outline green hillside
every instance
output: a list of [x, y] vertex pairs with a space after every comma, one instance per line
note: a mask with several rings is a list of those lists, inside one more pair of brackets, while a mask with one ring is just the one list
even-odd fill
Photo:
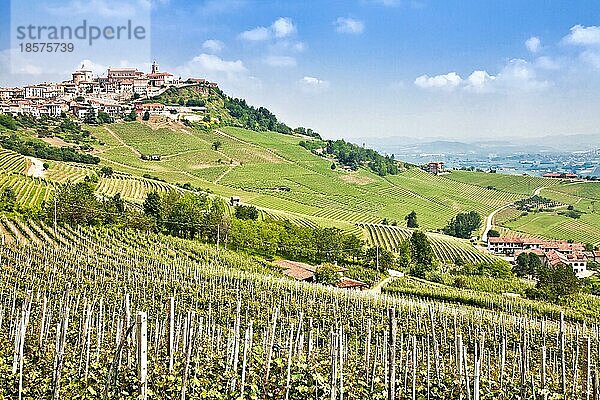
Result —
[[[19, 193], [27, 196], [25, 204], [39, 204], [52, 188], [46, 182], [78, 181], [88, 176], [97, 176], [97, 171], [103, 165], [112, 167], [118, 173], [109, 178], [101, 178], [98, 187], [99, 193], [111, 196], [119, 192], [125, 200], [141, 203], [150, 190], [166, 191], [173, 185], [189, 185], [225, 198], [238, 195], [243, 203], [255, 205], [274, 218], [300, 221], [302, 225], [336, 226], [357, 232], [356, 224], [378, 224], [384, 221], [405, 226], [404, 217], [413, 210], [417, 212], [419, 227], [430, 231], [440, 230], [456, 213], [474, 210], [485, 217], [493, 211], [537, 192], [541, 195], [574, 207], [584, 213], [576, 220], [557, 213], [546, 213], [542, 216], [515, 212], [508, 217], [509, 208], [496, 217], [495, 223], [518, 233], [553, 238], [570, 239], [593, 243], [600, 242], [600, 206], [596, 206], [600, 183], [563, 183], [559, 180], [536, 177], [461, 171], [456, 171], [440, 176], [431, 175], [415, 167], [403, 168], [395, 175], [378, 176], [365, 166], [355, 171], [343, 167], [331, 156], [320, 156], [305, 149], [299, 143], [308, 139], [304, 136], [231, 127], [207, 128], [201, 125], [189, 126], [163, 120], [154, 120], [149, 122], [127, 122], [87, 127], [95, 139], [93, 154], [101, 159], [101, 166], [95, 166], [51, 161], [43, 182], [22, 183]], [[26, 161], [17, 161], [14, 154], [2, 153], [2, 162], [12, 175], [19, 175], [14, 169]], [[161, 156], [161, 161], [147, 161], [140, 158], [143, 154]], [[370, 238], [365, 229], [365, 238]]]
[[[524, 196], [509, 191], [493, 190], [477, 185], [454, 181], [446, 177], [433, 176], [415, 168], [381, 178], [364, 167], [355, 172], [341, 168], [331, 169], [332, 160], [315, 155], [298, 145], [302, 137], [269, 132], [258, 132], [237, 128], [223, 128], [212, 131], [185, 127], [164, 127], [157, 129], [138, 123], [121, 123], [93, 128], [94, 136], [106, 144], [99, 147], [97, 154], [105, 164], [135, 175], [150, 174], [174, 183], [189, 183], [223, 196], [239, 196], [244, 202], [268, 209], [283, 211], [311, 218], [321, 223], [376, 223], [384, 219], [404, 222], [404, 216], [414, 209], [418, 212], [420, 225], [427, 229], [441, 229], [457, 212], [475, 210], [484, 215], [501, 206], [512, 202]], [[154, 162], [140, 160], [139, 153], [161, 155], [162, 160]], [[218, 140], [222, 145], [215, 151], [211, 146]]]

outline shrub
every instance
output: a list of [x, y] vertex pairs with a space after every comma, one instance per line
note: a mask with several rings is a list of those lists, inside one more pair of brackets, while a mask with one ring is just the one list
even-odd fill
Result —
[[340, 276], [338, 272], [338, 268], [334, 265], [329, 263], [326, 263], [316, 268], [314, 278], [316, 282], [326, 285], [336, 285], [340, 280]]

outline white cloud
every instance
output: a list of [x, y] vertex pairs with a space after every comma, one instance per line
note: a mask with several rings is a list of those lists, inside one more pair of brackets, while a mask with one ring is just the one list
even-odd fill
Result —
[[249, 41], [264, 41], [270, 39], [270, 32], [268, 28], [260, 26], [253, 29], [242, 32], [239, 36], [241, 39]]
[[425, 89], [442, 89], [450, 91], [457, 89], [462, 89], [476, 93], [487, 93], [499, 91], [505, 91], [509, 92], [539, 90], [549, 87], [551, 83], [545, 80], [538, 79], [535, 65], [521, 59], [512, 59], [504, 66], [498, 74], [492, 75], [483, 70], [476, 70], [471, 73], [468, 78], [464, 79], [456, 72], [451, 72], [444, 75], [431, 76], [425, 75], [420, 76], [415, 79], [414, 84], [419, 87]]
[[84, 59], [86, 60], [83, 60], [71, 69], [71, 71], [73, 71], [82, 68], [82, 66], [86, 69], [91, 70], [93, 74], [98, 76], [107, 74], [108, 66], [96, 63], [88, 59]]
[[309, 93], [320, 92], [325, 90], [329, 88], [329, 82], [315, 77], [305, 76], [298, 82], [302, 90]]
[[525, 91], [545, 89], [550, 86], [550, 82], [538, 79], [534, 65], [522, 59], [511, 59], [503, 68], [498, 75], [498, 81], [504, 89]]
[[591, 26], [587, 27], [580, 25], [574, 25], [570, 30], [570, 34], [563, 38], [563, 41], [569, 44], [589, 46], [590, 45], [596, 45], [600, 44], [600, 26]]
[[214, 39], [205, 40], [201, 47], [206, 50], [210, 51], [214, 53], [217, 53], [223, 50], [224, 46], [225, 46], [224, 43], [218, 40]]
[[248, 71], [241, 60], [231, 61], [222, 59], [218, 56], [211, 54], [202, 53], [186, 63], [182, 66], [175, 68], [175, 72], [184, 78], [191, 77], [206, 77], [217, 80], [220, 79], [235, 79], [246, 75]]
[[334, 24], [336, 27], [336, 31], [340, 33], [357, 34], [361, 34], [364, 30], [364, 23], [359, 20], [351, 18], [338, 17]]
[[540, 56], [542, 57], [538, 57], [535, 61], [535, 66], [538, 68], [545, 70], [557, 70], [561, 68], [561, 65], [556, 61], [552, 58], [547, 56]]
[[422, 75], [416, 78], [414, 84], [422, 88], [444, 88], [453, 89], [460, 85], [463, 81], [461, 77], [455, 72], [451, 72], [444, 75], [439, 75], [431, 77], [427, 75]]
[[292, 19], [285, 17], [281, 17], [272, 23], [271, 28], [276, 38], [281, 38], [286, 37], [296, 32], [296, 28], [293, 23]]
[[533, 53], [537, 53], [540, 49], [541, 45], [541, 40], [537, 37], [533, 36], [526, 40], [525, 45], [529, 51]]
[[274, 67], [293, 67], [297, 65], [296, 59], [294, 57], [286, 56], [278, 56], [272, 55], [267, 57], [266, 57], [264, 61], [267, 65]]
[[466, 84], [465, 88], [468, 90], [481, 93], [486, 92], [492, 91], [493, 87], [491, 86], [496, 79], [496, 76], [489, 75], [487, 71], [479, 70], [475, 70], [466, 80]]
[[282, 39], [290, 36], [296, 33], [296, 28], [291, 18], [285, 17], [280, 17], [272, 23], [270, 27], [261, 26], [242, 32], [239, 36], [241, 39], [249, 41], [265, 41], [273, 38]]
[[580, 54], [580, 58], [582, 61], [596, 69], [600, 69], [600, 52], [588, 50], [586, 50]]

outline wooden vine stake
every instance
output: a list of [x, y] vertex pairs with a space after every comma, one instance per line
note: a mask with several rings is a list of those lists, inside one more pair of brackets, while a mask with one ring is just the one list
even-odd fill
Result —
[[137, 360], [137, 365], [139, 384], [139, 400], [147, 400], [147, 312], [138, 312], [136, 320]]
[[170, 297], [168, 305], [169, 309], [168, 310], [168, 346], [169, 368], [170, 374], [173, 370], [174, 360], [174, 344], [175, 322], [174, 312], [175, 308], [175, 301], [174, 297]]
[[395, 366], [396, 348], [396, 334], [397, 326], [396, 313], [395, 308], [389, 308], [388, 311], [389, 324], [388, 347], [388, 369], [387, 367], [388, 375], [388, 400], [395, 400], [395, 383], [396, 378], [395, 374], [396, 370]]

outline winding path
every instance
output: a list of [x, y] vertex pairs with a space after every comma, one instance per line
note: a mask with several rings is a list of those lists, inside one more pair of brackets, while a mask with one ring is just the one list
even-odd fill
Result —
[[392, 270], [389, 270], [390, 276], [384, 279], [379, 282], [372, 288], [367, 291], [370, 293], [376, 295], [380, 295], [383, 287], [393, 280], [403, 276], [405, 275], [401, 272]]
[[[505, 209], [514, 205], [514, 201], [513, 203], [507, 204], [493, 211], [486, 217], [485, 221], [486, 225], [485, 224], [485, 229], [482, 236], [482, 241], [487, 243], [489, 231], [493, 228], [494, 224], [493, 223], [494, 216], [499, 212]], [[533, 193], [534, 196], [539, 196], [540, 191], [548, 187], [542, 186], [535, 189]]]
[[141, 157], [141, 154], [138, 150], [131, 146], [127, 144], [124, 140], [108, 127], [104, 127], [105, 130], [118, 141], [121, 145], [126, 147], [127, 148], [138, 157]]

